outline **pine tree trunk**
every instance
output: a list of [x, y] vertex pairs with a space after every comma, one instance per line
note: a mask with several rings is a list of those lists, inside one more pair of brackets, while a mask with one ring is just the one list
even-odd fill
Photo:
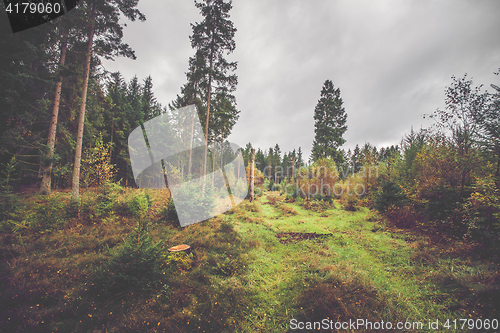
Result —
[[110, 146], [109, 159], [110, 164], [111, 162], [112, 157], [113, 141], [114, 125], [114, 118], [113, 116], [112, 121], [111, 135], [110, 142]]
[[194, 135], [194, 122], [195, 112], [193, 112], [193, 114], [191, 122], [191, 129], [190, 148], [189, 153], [188, 172], [188, 176], [192, 175], [191, 174], [192, 162], [192, 151]]
[[240, 177], [240, 158], [238, 158], [238, 167], [237, 171], [238, 169], [237, 174], [237, 178], [239, 181]]
[[220, 162], [220, 167], [222, 171], [223, 165], [223, 140], [221, 137], [221, 141], [220, 145], [221, 143]]
[[94, 32], [94, 22], [96, 11], [96, 0], [93, 0], [92, 13], [90, 20], [90, 23], [85, 66], [84, 79], [82, 87], [82, 93], [80, 110], [77, 137], [72, 184], [72, 196], [73, 200], [77, 200], [79, 196], [80, 167], [81, 162], [82, 148], [85, 113], [87, 93], [92, 52]]
[[[209, 118], [210, 112], [211, 90], [212, 75], [213, 65], [213, 52], [211, 52], [210, 59], [210, 65], [209, 80], [208, 87], [207, 110], [206, 118], [205, 131], [205, 145], [204, 149], [203, 168], [203, 174], [204, 176], [203, 178], [205, 181], [206, 177], [207, 170], [208, 146], [208, 136]], [[205, 182], [204, 180], [202, 187], [203, 194], [205, 191]]]
[[216, 185], [215, 184], [215, 157], [216, 145], [216, 141], [214, 137], [213, 147], [212, 158], [212, 186]]
[[255, 160], [255, 149], [252, 148], [251, 150], [250, 169], [250, 201], [254, 201], [254, 180], [255, 166], [254, 168]]
[[497, 150], [497, 165], [495, 174], [495, 178], [496, 182], [495, 182], [497, 189], [500, 189], [500, 147], [498, 147]]
[[[42, 194], [50, 195], [51, 191], [51, 183], [52, 159], [54, 155], [54, 150], [59, 108], [63, 77], [60, 75], [56, 84], [53, 106], [52, 115], [49, 131], [47, 144], [49, 149], [47, 156], [50, 160], [49, 165], [42, 165], [42, 180], [40, 190]], [[63, 38], [61, 46], [61, 50], [59, 66], [59, 71], [63, 65], [64, 67], [67, 48], [67, 42], [68, 34], [66, 30], [63, 34]]]

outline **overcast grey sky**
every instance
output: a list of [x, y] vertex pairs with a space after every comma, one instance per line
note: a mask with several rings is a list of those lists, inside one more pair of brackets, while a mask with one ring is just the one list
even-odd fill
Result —
[[[380, 1], [296, 0], [236, 0], [230, 14], [236, 28], [236, 50], [228, 59], [238, 61], [239, 83], [235, 94], [241, 115], [229, 140], [241, 146], [251, 141], [254, 146], [265, 149], [278, 143], [283, 153], [301, 146], [305, 157], [309, 157], [314, 137], [313, 112], [319, 98], [324, 81], [330, 79], [340, 91], [348, 117], [345, 149], [367, 142], [380, 147], [399, 143], [403, 135], [412, 128], [428, 127], [432, 123], [421, 116], [444, 106], [444, 90], [451, 82], [451, 76], [463, 77], [466, 72], [476, 85], [484, 84], [484, 89], [491, 90], [490, 83], [500, 84], [500, 77], [493, 74], [500, 66], [500, 0], [457, 1], [405, 0]], [[141, 80], [152, 74], [155, 95], [160, 103], [166, 105], [173, 100], [186, 80], [188, 58], [194, 54], [189, 42], [190, 24], [203, 20], [193, 1], [166, 0], [140, 0], [139, 8], [146, 16], [147, 22], [127, 22], [123, 38], [136, 52], [137, 60], [121, 59], [104, 63], [107, 70], [121, 72], [128, 82], [135, 74]]]

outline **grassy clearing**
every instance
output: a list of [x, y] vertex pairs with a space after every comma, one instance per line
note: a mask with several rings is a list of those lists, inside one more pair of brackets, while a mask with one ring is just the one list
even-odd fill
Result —
[[[45, 212], [47, 218], [24, 221], [16, 230], [0, 233], [2, 284], [0, 288], [1, 306], [0, 327], [9, 332], [247, 332], [290, 332], [290, 320], [320, 321], [326, 318], [336, 321], [363, 319], [374, 321], [421, 321], [469, 318], [499, 318], [500, 280], [498, 258], [483, 258], [475, 251], [476, 245], [458, 240], [444, 240], [438, 244], [427, 235], [386, 226], [379, 216], [363, 207], [355, 211], [343, 210], [338, 202], [328, 207], [322, 204], [287, 202], [276, 194], [262, 197], [252, 203], [246, 201], [234, 209], [211, 220], [182, 228], [168, 218], [168, 195], [160, 191], [127, 190], [116, 188], [107, 194], [88, 192], [78, 215], [70, 203], [68, 193], [58, 194], [59, 213], [56, 226], [50, 224], [53, 212], [45, 199], [32, 194], [25, 197], [26, 217], [34, 219], [30, 211]], [[141, 244], [141, 255], [153, 264], [133, 266], [123, 250], [126, 244], [135, 248], [130, 236], [136, 234], [138, 220], [149, 222], [150, 246]], [[326, 237], [281, 244], [275, 235], [282, 232], [330, 234]], [[168, 255], [167, 248], [184, 243], [193, 247], [192, 256], [175, 258]], [[139, 203], [147, 200], [147, 211], [143, 215]]]

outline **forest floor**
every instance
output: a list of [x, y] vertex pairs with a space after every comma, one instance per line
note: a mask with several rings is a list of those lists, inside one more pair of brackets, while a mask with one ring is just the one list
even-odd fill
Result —
[[[440, 237], [438, 242], [433, 235], [392, 226], [377, 214], [364, 207], [353, 212], [342, 210], [339, 203], [332, 204], [287, 202], [276, 193], [265, 195], [252, 202], [245, 201], [232, 210], [210, 220], [182, 228], [167, 218], [165, 199], [158, 191], [120, 189], [111, 209], [106, 212], [81, 204], [79, 216], [73, 215], [68, 193], [53, 194], [49, 199], [30, 192], [23, 196], [24, 217], [11, 228], [0, 233], [0, 331], [11, 332], [279, 332], [306, 331], [318, 321], [324, 331], [354, 332], [365, 331], [369, 321], [374, 331], [441, 332], [460, 332], [468, 329], [493, 332], [499, 332], [500, 296], [500, 268], [498, 258], [478, 251], [478, 245], [451, 237]], [[138, 222], [127, 205], [139, 193], [149, 193], [149, 210], [145, 219], [150, 221], [150, 235], [168, 261], [154, 271], [161, 277], [144, 287], [140, 284], [155, 274], [145, 271], [132, 272], [117, 254]], [[190, 256], [168, 259], [165, 249], [178, 244], [189, 244], [193, 250]], [[82, 197], [97, 204], [100, 196], [90, 191]], [[63, 212], [69, 212], [64, 221], [55, 218]], [[55, 227], [35, 228], [41, 223], [46, 226], [55, 222]], [[127, 282], [123, 289], [115, 289], [117, 283]], [[30, 224], [29, 218], [38, 220], [38, 224]], [[404, 329], [397, 329], [398, 322]]]

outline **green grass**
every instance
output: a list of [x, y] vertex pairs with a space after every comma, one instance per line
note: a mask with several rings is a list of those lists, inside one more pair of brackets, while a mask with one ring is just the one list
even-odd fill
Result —
[[[25, 221], [22, 230], [0, 232], [0, 247], [2, 283], [0, 287], [0, 328], [12, 332], [288, 332], [292, 318], [302, 321], [365, 319], [372, 321], [421, 321], [427, 325], [429, 320], [444, 322], [448, 319], [473, 318], [493, 319], [499, 317], [500, 281], [498, 258], [484, 258], [475, 251], [477, 245], [456, 239], [435, 244], [429, 235], [390, 227], [376, 214], [363, 207], [354, 212], [342, 210], [339, 202], [330, 208], [288, 202], [276, 195], [264, 195], [252, 203], [245, 201], [234, 209], [208, 221], [181, 228], [174, 221], [166, 220], [163, 213], [169, 197], [160, 191], [114, 189], [117, 195], [103, 213], [91, 192], [84, 194], [86, 214], [74, 215], [74, 207], [57, 203], [68, 211], [65, 225], [58, 217], [55, 225], [48, 228], [49, 220], [43, 220], [43, 228], [35, 221]], [[144, 219], [150, 223], [150, 236], [154, 243], [159, 243], [165, 259], [169, 247], [183, 243], [191, 245], [193, 253], [188, 265], [175, 265], [167, 260], [146, 271], [127, 273], [139, 278], [145, 274], [161, 274], [152, 290], [135, 286], [122, 291], [104, 291], [91, 283], [104, 281], [113, 285], [113, 274], [106, 275], [105, 266], [120, 270], [119, 262], [106, 266], [114, 256], [108, 249], [119, 249], [135, 228], [138, 216], [126, 208], [143, 192], [152, 199]], [[284, 232], [330, 234], [326, 237], [282, 244], [274, 235]], [[49, 205], [53, 202], [32, 194], [22, 199], [26, 207], [42, 212], [40, 205]], [[69, 193], [61, 193], [56, 196], [63, 203], [69, 202]], [[23, 216], [34, 218], [29, 210]]]

